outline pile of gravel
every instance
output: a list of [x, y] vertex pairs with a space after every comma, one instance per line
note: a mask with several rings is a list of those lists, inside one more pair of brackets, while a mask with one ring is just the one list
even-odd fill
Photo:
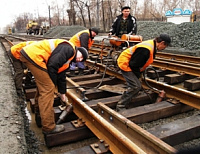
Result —
[[51, 28], [47, 31], [48, 32], [44, 34], [44, 37], [51, 37], [56, 38], [67, 37], [71, 37], [78, 32], [82, 30], [88, 29], [82, 26], [76, 25], [72, 25], [74, 26], [56, 26]]
[[172, 39], [172, 41], [171, 46], [173, 47], [182, 48], [186, 50], [200, 50], [200, 22], [196, 22], [192, 23], [190, 22], [179, 24], [178, 25], [173, 23], [161, 22], [152, 22], [154, 21], [146, 22], [140, 22], [139, 20], [138, 25], [138, 35], [144, 36], [143, 37], [144, 41], [145, 40], [153, 38], [157, 36], [162, 33], [166, 33], [170, 35]]
[[[138, 31], [137, 35], [141, 35], [143, 38], [143, 40], [146, 40], [154, 38], [160, 34], [162, 33], [166, 33], [170, 35], [172, 39], [171, 47], [181, 50], [180, 52], [184, 52], [182, 51], [184, 50], [194, 51], [194, 53], [199, 53], [195, 55], [199, 57], [200, 49], [200, 22], [196, 22], [192, 23], [190, 22], [179, 24], [178, 25], [173, 23], [166, 22], [148, 21], [138, 21]], [[75, 25], [71, 26], [59, 26], [53, 27], [43, 36], [48, 37], [52, 37], [56, 38], [65, 37], [71, 37], [78, 32], [87, 28], [84, 28], [86, 27]]]

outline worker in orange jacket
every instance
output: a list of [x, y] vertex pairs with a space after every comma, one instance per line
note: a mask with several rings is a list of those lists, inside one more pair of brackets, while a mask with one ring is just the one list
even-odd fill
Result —
[[28, 41], [26, 42], [22, 42], [12, 46], [10, 50], [9, 49], [8, 54], [12, 62], [14, 69], [15, 73], [14, 71], [14, 80], [17, 93], [17, 94], [20, 98], [22, 95], [22, 84], [23, 80], [24, 72], [25, 67], [21, 61], [19, 60], [20, 58], [21, 53], [20, 52], [22, 48], [35, 42], [36, 41]]
[[130, 101], [131, 103], [132, 98], [136, 96], [139, 92], [141, 88], [141, 84], [139, 79], [141, 74], [153, 61], [155, 57], [157, 50], [162, 50], [164, 49], [170, 44], [171, 40], [168, 34], [160, 34], [160, 36], [155, 38], [156, 39], [144, 41], [133, 46], [123, 51], [120, 55], [117, 60], [117, 62], [122, 74], [126, 81], [128, 86], [128, 88], [122, 95], [120, 99], [117, 104], [116, 110], [119, 111], [123, 109], [128, 108]]
[[21, 51], [21, 55], [20, 60], [24, 63], [34, 76], [38, 91], [39, 94], [38, 99], [39, 112], [40, 112], [43, 134], [48, 134], [57, 133], [65, 130], [64, 125], [56, 125], [55, 123], [53, 105], [54, 101], [54, 97], [55, 87], [57, 87], [59, 93], [62, 101], [65, 102], [66, 96], [66, 70], [69, 66], [72, 61], [76, 62], [83, 61], [88, 57], [88, 53], [86, 49], [82, 47], [77, 48], [73, 44], [68, 41], [61, 39], [51, 39], [47, 40], [43, 40], [25, 47]]
[[[91, 27], [93, 28], [87, 30], [83, 30], [79, 32], [73, 36], [72, 37], [69, 41], [75, 45], [75, 46], [79, 47], [83, 47], [87, 49], [87, 50], [91, 47], [94, 42], [94, 40], [93, 40], [96, 35], [98, 35], [99, 31], [98, 28], [94, 27]], [[70, 75], [73, 76], [75, 75], [75, 70], [77, 66], [79, 70], [79, 74], [82, 74], [85, 68], [84, 62], [76, 62], [78, 63], [72, 62], [70, 66]]]

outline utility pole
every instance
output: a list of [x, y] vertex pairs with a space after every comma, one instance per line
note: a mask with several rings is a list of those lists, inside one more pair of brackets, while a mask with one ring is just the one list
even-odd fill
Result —
[[97, 18], [96, 23], [96, 27], [100, 28], [99, 27], [99, 0], [97, 0], [97, 15], [96, 20]]
[[50, 9], [50, 5], [48, 6], [49, 14], [49, 25], [51, 28], [51, 22]]

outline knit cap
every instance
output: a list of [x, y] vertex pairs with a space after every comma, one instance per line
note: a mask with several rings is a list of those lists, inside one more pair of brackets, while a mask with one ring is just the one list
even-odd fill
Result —
[[78, 47], [77, 50], [78, 50], [82, 53], [83, 59], [84, 62], [88, 57], [88, 51], [83, 47]]
[[160, 34], [160, 39], [161, 37], [162, 41], [166, 42], [169, 46], [171, 42], [171, 39], [169, 35], [167, 34]]

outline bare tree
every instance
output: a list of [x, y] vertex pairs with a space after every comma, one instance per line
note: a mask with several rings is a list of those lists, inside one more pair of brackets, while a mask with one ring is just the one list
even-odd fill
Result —
[[16, 18], [14, 22], [15, 27], [17, 31], [25, 31], [26, 29], [26, 24], [27, 24], [29, 20], [33, 19], [33, 15], [29, 13], [25, 13], [21, 15], [20, 15], [17, 17]]
[[104, 32], [106, 30], [105, 23], [105, 16], [104, 12], [105, 14], [104, 7], [104, 1], [102, 0], [101, 5], [102, 3], [102, 13], [103, 27]]
[[89, 26], [92, 27], [91, 20], [90, 7], [89, 3], [88, 5], [89, 2], [87, 1], [85, 5], [87, 9], [88, 13], [88, 16]]
[[118, 2], [120, 9], [124, 6], [125, 3], [124, 2], [126, 1], [122, 0], [118, 0]]
[[68, 15], [69, 19], [69, 25], [75, 25], [76, 23], [76, 12], [74, 10], [74, 5], [73, 0], [70, 0], [70, 4], [68, 5], [70, 5], [70, 9], [67, 10]]
[[75, 1], [77, 6], [79, 9], [80, 13], [83, 23], [84, 27], [86, 27], [86, 23], [84, 15], [84, 9], [85, 3], [81, 1], [73, 0]]

